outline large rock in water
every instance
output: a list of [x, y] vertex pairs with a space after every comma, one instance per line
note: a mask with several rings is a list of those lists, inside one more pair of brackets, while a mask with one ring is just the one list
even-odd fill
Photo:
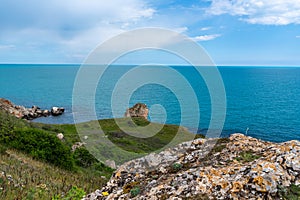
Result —
[[51, 112], [52, 115], [54, 116], [58, 116], [63, 114], [65, 110], [63, 107], [52, 107]]
[[[290, 141], [282, 143], [273, 143], [260, 140], [240, 134], [234, 134], [226, 139], [198, 139], [188, 142], [183, 143], [165, 150], [159, 153], [153, 153], [141, 158], [136, 159], [125, 163], [117, 169], [107, 184], [102, 188], [86, 196], [84, 200], [105, 199], [135, 199], [144, 200], [149, 199], [153, 200], [168, 199], [281, 199], [282, 188], [294, 185], [300, 185], [300, 141]], [[215, 146], [214, 140], [218, 140]]]
[[142, 117], [146, 119], [147, 121], [149, 111], [146, 104], [140, 103], [135, 104], [133, 107], [127, 109], [124, 116], [127, 117]]

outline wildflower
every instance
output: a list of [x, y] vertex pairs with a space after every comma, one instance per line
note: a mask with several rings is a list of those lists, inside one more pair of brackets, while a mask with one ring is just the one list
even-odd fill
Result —
[[110, 194], [107, 192], [102, 192], [103, 197], [104, 196], [108, 196]]

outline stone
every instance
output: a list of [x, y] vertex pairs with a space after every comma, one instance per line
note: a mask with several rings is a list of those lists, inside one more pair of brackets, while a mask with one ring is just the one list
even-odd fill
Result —
[[135, 104], [133, 107], [127, 109], [124, 115], [124, 117], [141, 117], [147, 120], [148, 119], [148, 115], [149, 111], [146, 104], [140, 103]]
[[77, 149], [81, 147], [87, 143], [80, 142], [76, 142], [73, 146], [72, 144], [72, 150], [73, 152]]
[[116, 165], [114, 160], [106, 160], [105, 162], [105, 166], [106, 165], [113, 169], [116, 169]]
[[10, 101], [6, 99], [0, 98], [0, 109], [3, 110], [7, 111], [10, 114], [16, 117], [21, 119], [32, 120], [39, 117], [46, 117], [50, 115], [51, 113], [55, 116], [60, 115], [64, 112], [64, 108], [54, 107], [53, 112], [50, 113], [49, 110], [43, 110], [39, 107], [35, 105], [30, 108], [25, 108], [24, 106], [16, 105], [15, 105]]
[[58, 139], [63, 140], [64, 139], [64, 135], [62, 133], [58, 133], [57, 136]]
[[[296, 141], [283, 143], [274, 143], [262, 141], [242, 134], [232, 134], [226, 144], [216, 144], [226, 146], [223, 150], [217, 153], [208, 154], [210, 150], [217, 139], [202, 139], [197, 141], [187, 142], [169, 148], [159, 153], [152, 153], [144, 157], [129, 161], [118, 167], [114, 174], [104, 187], [100, 190], [101, 192], [110, 191], [110, 195], [106, 198], [100, 195], [96, 195], [96, 199], [110, 199], [108, 197], [118, 199], [131, 199], [130, 193], [123, 193], [123, 187], [134, 183], [140, 185], [142, 189], [141, 193], [133, 199], [186, 199], [184, 198], [196, 199], [201, 196], [206, 195], [211, 199], [248, 199], [280, 199], [278, 192], [278, 186], [289, 187], [291, 184], [300, 185], [299, 158], [300, 142]], [[254, 160], [245, 161], [237, 159], [243, 151], [260, 156]], [[180, 157], [181, 168], [174, 168], [174, 163], [178, 162]], [[209, 158], [201, 156], [206, 154]]]
[[58, 116], [63, 114], [65, 110], [63, 107], [52, 107], [51, 111], [51, 115], [54, 116]]
[[43, 114], [44, 117], [46, 117], [50, 115], [51, 114], [49, 110], [44, 110], [42, 114]]

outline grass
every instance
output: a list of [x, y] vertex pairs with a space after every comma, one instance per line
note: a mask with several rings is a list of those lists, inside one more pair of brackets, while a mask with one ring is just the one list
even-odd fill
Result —
[[256, 155], [254, 153], [250, 151], [244, 151], [246, 152], [241, 152], [238, 157], [237, 157], [234, 159], [240, 162], [251, 162], [261, 157], [262, 156]]
[[286, 188], [282, 187], [279, 186], [278, 190], [279, 196], [282, 198], [280, 199], [289, 200], [300, 200], [300, 185], [297, 186], [293, 184], [291, 186], [287, 187]]
[[32, 159], [31, 157], [23, 153], [13, 150], [7, 150], [0, 154], [0, 199], [5, 199], [9, 200], [18, 199], [50, 199], [55, 196], [67, 194], [73, 187], [77, 186], [86, 192], [91, 192], [102, 186], [108, 180], [105, 178], [101, 178], [101, 174], [93, 173], [96, 172], [91, 169], [86, 169], [81, 171], [75, 172], [64, 170], [58, 167], [53, 166], [43, 162]]

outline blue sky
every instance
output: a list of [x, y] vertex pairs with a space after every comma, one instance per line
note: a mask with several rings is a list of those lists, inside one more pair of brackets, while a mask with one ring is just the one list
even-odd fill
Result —
[[56, 0], [41, 1], [37, 0], [1, 0], [0, 11], [0, 63], [81, 63], [98, 44], [120, 33], [137, 28], [150, 27], [158, 27], [167, 28], [184, 34], [192, 38], [204, 47], [217, 65], [280, 65], [284, 66], [293, 65], [300, 66], [300, 0], [203, 0], [175, 1], [141, 0], [66, 0], [62, 1]]

